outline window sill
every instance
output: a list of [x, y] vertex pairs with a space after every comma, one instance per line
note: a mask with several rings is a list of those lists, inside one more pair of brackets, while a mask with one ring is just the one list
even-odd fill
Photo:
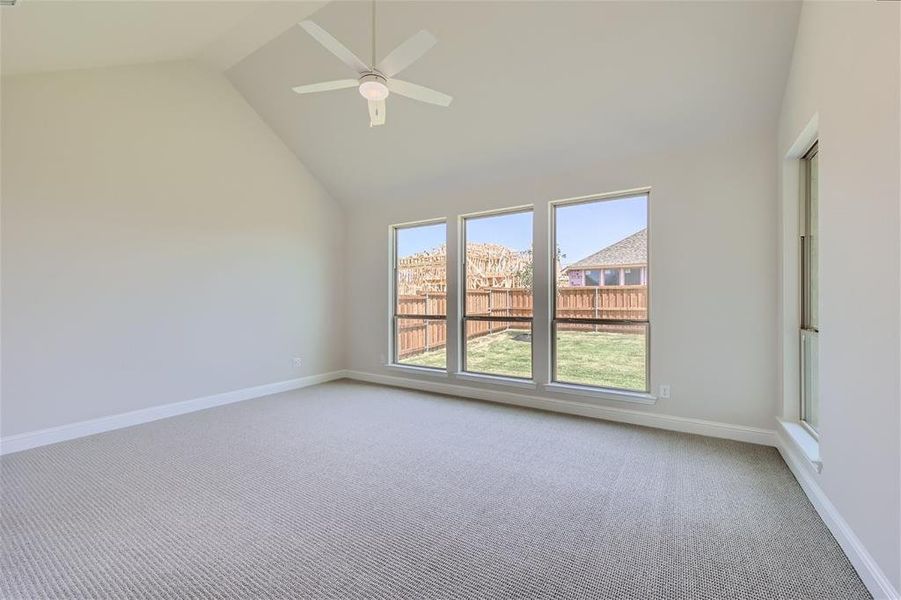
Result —
[[799, 422], [787, 421], [779, 419], [779, 423], [788, 438], [810, 463], [817, 473], [821, 473], [823, 464], [820, 459], [819, 444], [817, 439]]
[[545, 391], [550, 392], [559, 393], [610, 400], [643, 404], [648, 405], [656, 404], [657, 397], [651, 394], [644, 393], [605, 389], [579, 385], [553, 382], [549, 383], [543, 385]]
[[536, 389], [537, 385], [534, 381], [494, 375], [465, 372], [456, 372], [453, 377], [460, 380], [503, 385], [528, 389]]
[[384, 366], [391, 369], [410, 374], [423, 375], [427, 376], [444, 378], [448, 377], [447, 371], [442, 369], [393, 363], [389, 363]]

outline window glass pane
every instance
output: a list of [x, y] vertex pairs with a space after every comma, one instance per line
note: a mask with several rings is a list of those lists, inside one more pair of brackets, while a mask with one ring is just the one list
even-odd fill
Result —
[[819, 412], [818, 367], [818, 333], [811, 331], [802, 331], [802, 395], [803, 399], [802, 412], [802, 419], [808, 423], [813, 429], [818, 430]]
[[397, 363], [418, 366], [446, 369], [446, 320], [407, 319], [397, 318], [395, 322], [395, 350]]
[[530, 379], [532, 375], [532, 339], [530, 322], [480, 321], [466, 320], [465, 325], [466, 336], [464, 358], [464, 371]]
[[396, 276], [395, 298], [397, 302], [395, 314], [408, 315], [425, 315], [442, 316], [446, 314], [446, 225], [441, 223], [399, 228], [395, 230]]
[[624, 285], [641, 285], [641, 268], [627, 268], [629, 269], [624, 269], [623, 276], [624, 281]]
[[644, 392], [649, 391], [648, 370], [648, 303], [647, 194], [555, 206], [554, 215], [557, 266], [553, 344], [553, 381], [607, 388]]
[[647, 325], [595, 324], [580, 324], [558, 323], [555, 328], [556, 349], [555, 362], [556, 368], [555, 381], [643, 392], [648, 390], [647, 372]]
[[467, 315], [504, 317], [515, 316], [532, 317], [532, 286], [533, 272], [532, 249], [532, 211], [481, 217], [474, 217], [465, 219], [466, 259], [466, 294], [465, 309]]
[[803, 225], [801, 232], [803, 243], [803, 257], [801, 275], [802, 300], [801, 347], [801, 418], [814, 430], [818, 429], [819, 413], [818, 351], [818, 331], [819, 327], [818, 314], [818, 155], [815, 146], [805, 158], [805, 193], [802, 199]]
[[[647, 265], [647, 194], [637, 196], [558, 206], [555, 209], [557, 271], [556, 318], [593, 318], [647, 320], [647, 284], [641, 281], [640, 270]], [[620, 272], [627, 264], [636, 274], [638, 287], [624, 290], [620, 285]], [[610, 289], [584, 289], [599, 284], [590, 282], [589, 272], [602, 276], [601, 282]], [[586, 277], [570, 277], [569, 272], [584, 271]]]
[[807, 275], [807, 321], [806, 326], [814, 329], [818, 328], [818, 158], [818, 154], [814, 154], [808, 161], [808, 177], [807, 238], [807, 255], [806, 259]]

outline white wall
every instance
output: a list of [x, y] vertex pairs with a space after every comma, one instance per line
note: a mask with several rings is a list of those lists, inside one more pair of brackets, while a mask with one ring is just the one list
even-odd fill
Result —
[[[651, 186], [651, 389], [664, 382], [672, 385], [672, 396], [649, 408], [598, 399], [601, 404], [772, 430], [777, 407], [776, 378], [776, 336], [772, 324], [776, 318], [776, 174], [771, 156], [775, 124], [770, 131], [758, 131], [698, 147], [684, 146], [679, 152], [606, 161], [537, 180], [524, 173], [520, 179], [467, 189], [457, 185], [372, 203], [349, 214], [347, 280], [353, 283], [358, 301], [348, 300], [348, 368], [381, 375], [398, 374], [382, 365], [388, 350], [389, 224], [405, 222], [535, 203], [536, 240], [547, 240], [547, 202], [561, 198]], [[547, 286], [542, 277], [546, 249], [536, 243], [536, 314], [546, 311]], [[536, 378], [541, 379], [540, 364], [546, 364], [547, 353], [536, 348]], [[535, 339], [547, 335], [537, 321]], [[540, 390], [529, 394], [555, 397]], [[460, 385], [479, 386], [469, 382], [456, 381]]]
[[[816, 117], [819, 141], [820, 263], [820, 455], [823, 463], [822, 474], [810, 473], [897, 590], [901, 589], [901, 435], [899, 428], [899, 333], [899, 250], [899, 102], [899, 5], [895, 2], [808, 2], [803, 6], [791, 73], [785, 94], [779, 131], [779, 160], [789, 155], [807, 125]], [[781, 319], [788, 367], [783, 374], [786, 417], [791, 418], [797, 396], [795, 353], [797, 349], [796, 189], [792, 183], [796, 161], [784, 164], [784, 278]]]
[[[340, 273], [343, 262], [343, 215], [334, 201], [222, 76], [188, 61], [139, 66], [8, 77], [2, 81], [2, 432], [4, 436], [342, 368], [341, 299]], [[305, 361], [300, 369], [291, 366], [294, 355]]]

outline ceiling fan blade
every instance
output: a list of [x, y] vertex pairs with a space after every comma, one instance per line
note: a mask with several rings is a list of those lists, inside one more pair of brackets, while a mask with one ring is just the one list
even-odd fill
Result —
[[359, 85], [358, 80], [352, 79], [342, 79], [344, 80], [339, 80], [317, 83], [294, 87], [291, 89], [298, 94], [303, 94], [328, 91], [356, 87]]
[[323, 46], [337, 57], [345, 64], [356, 72], [361, 74], [369, 71], [370, 69], [363, 61], [330, 34], [313, 21], [305, 20], [298, 24]]
[[380, 61], [377, 66], [377, 70], [390, 78], [396, 75], [408, 67], [423, 55], [437, 43], [437, 39], [429, 32], [422, 29], [397, 47]]
[[382, 100], [369, 100], [368, 104], [370, 117], [370, 127], [382, 125], [385, 123], [386, 111], [386, 102], [383, 98]]
[[416, 100], [446, 107], [450, 105], [453, 99], [451, 96], [423, 86], [405, 81], [396, 79], [389, 79], [387, 84], [390, 92], [398, 94]]

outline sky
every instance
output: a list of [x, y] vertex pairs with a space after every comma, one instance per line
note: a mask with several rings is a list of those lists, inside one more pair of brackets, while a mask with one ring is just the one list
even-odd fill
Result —
[[435, 249], [446, 242], [446, 225], [443, 223], [436, 224], [402, 228], [397, 230], [396, 235], [396, 250], [398, 258], [404, 258], [423, 251]]
[[[583, 204], [564, 205], [556, 208], [557, 242], [564, 256], [561, 262], [563, 266], [584, 258], [646, 227], [647, 209], [647, 199], [644, 195]], [[467, 219], [466, 242], [502, 244], [514, 250], [527, 250], [531, 248], [532, 236], [532, 212], [525, 212], [497, 216]], [[426, 250], [437, 248], [446, 242], [446, 228], [444, 222], [432, 225], [398, 229], [397, 234], [397, 250], [400, 258]]]
[[531, 249], [533, 232], [533, 215], [532, 211], [525, 212], [467, 219], [466, 224], [466, 243], [492, 243], [502, 245], [516, 251], [525, 251]]
[[647, 196], [639, 196], [591, 203], [559, 206], [556, 210], [557, 243], [564, 257], [560, 260], [562, 266], [578, 261], [647, 227]]

